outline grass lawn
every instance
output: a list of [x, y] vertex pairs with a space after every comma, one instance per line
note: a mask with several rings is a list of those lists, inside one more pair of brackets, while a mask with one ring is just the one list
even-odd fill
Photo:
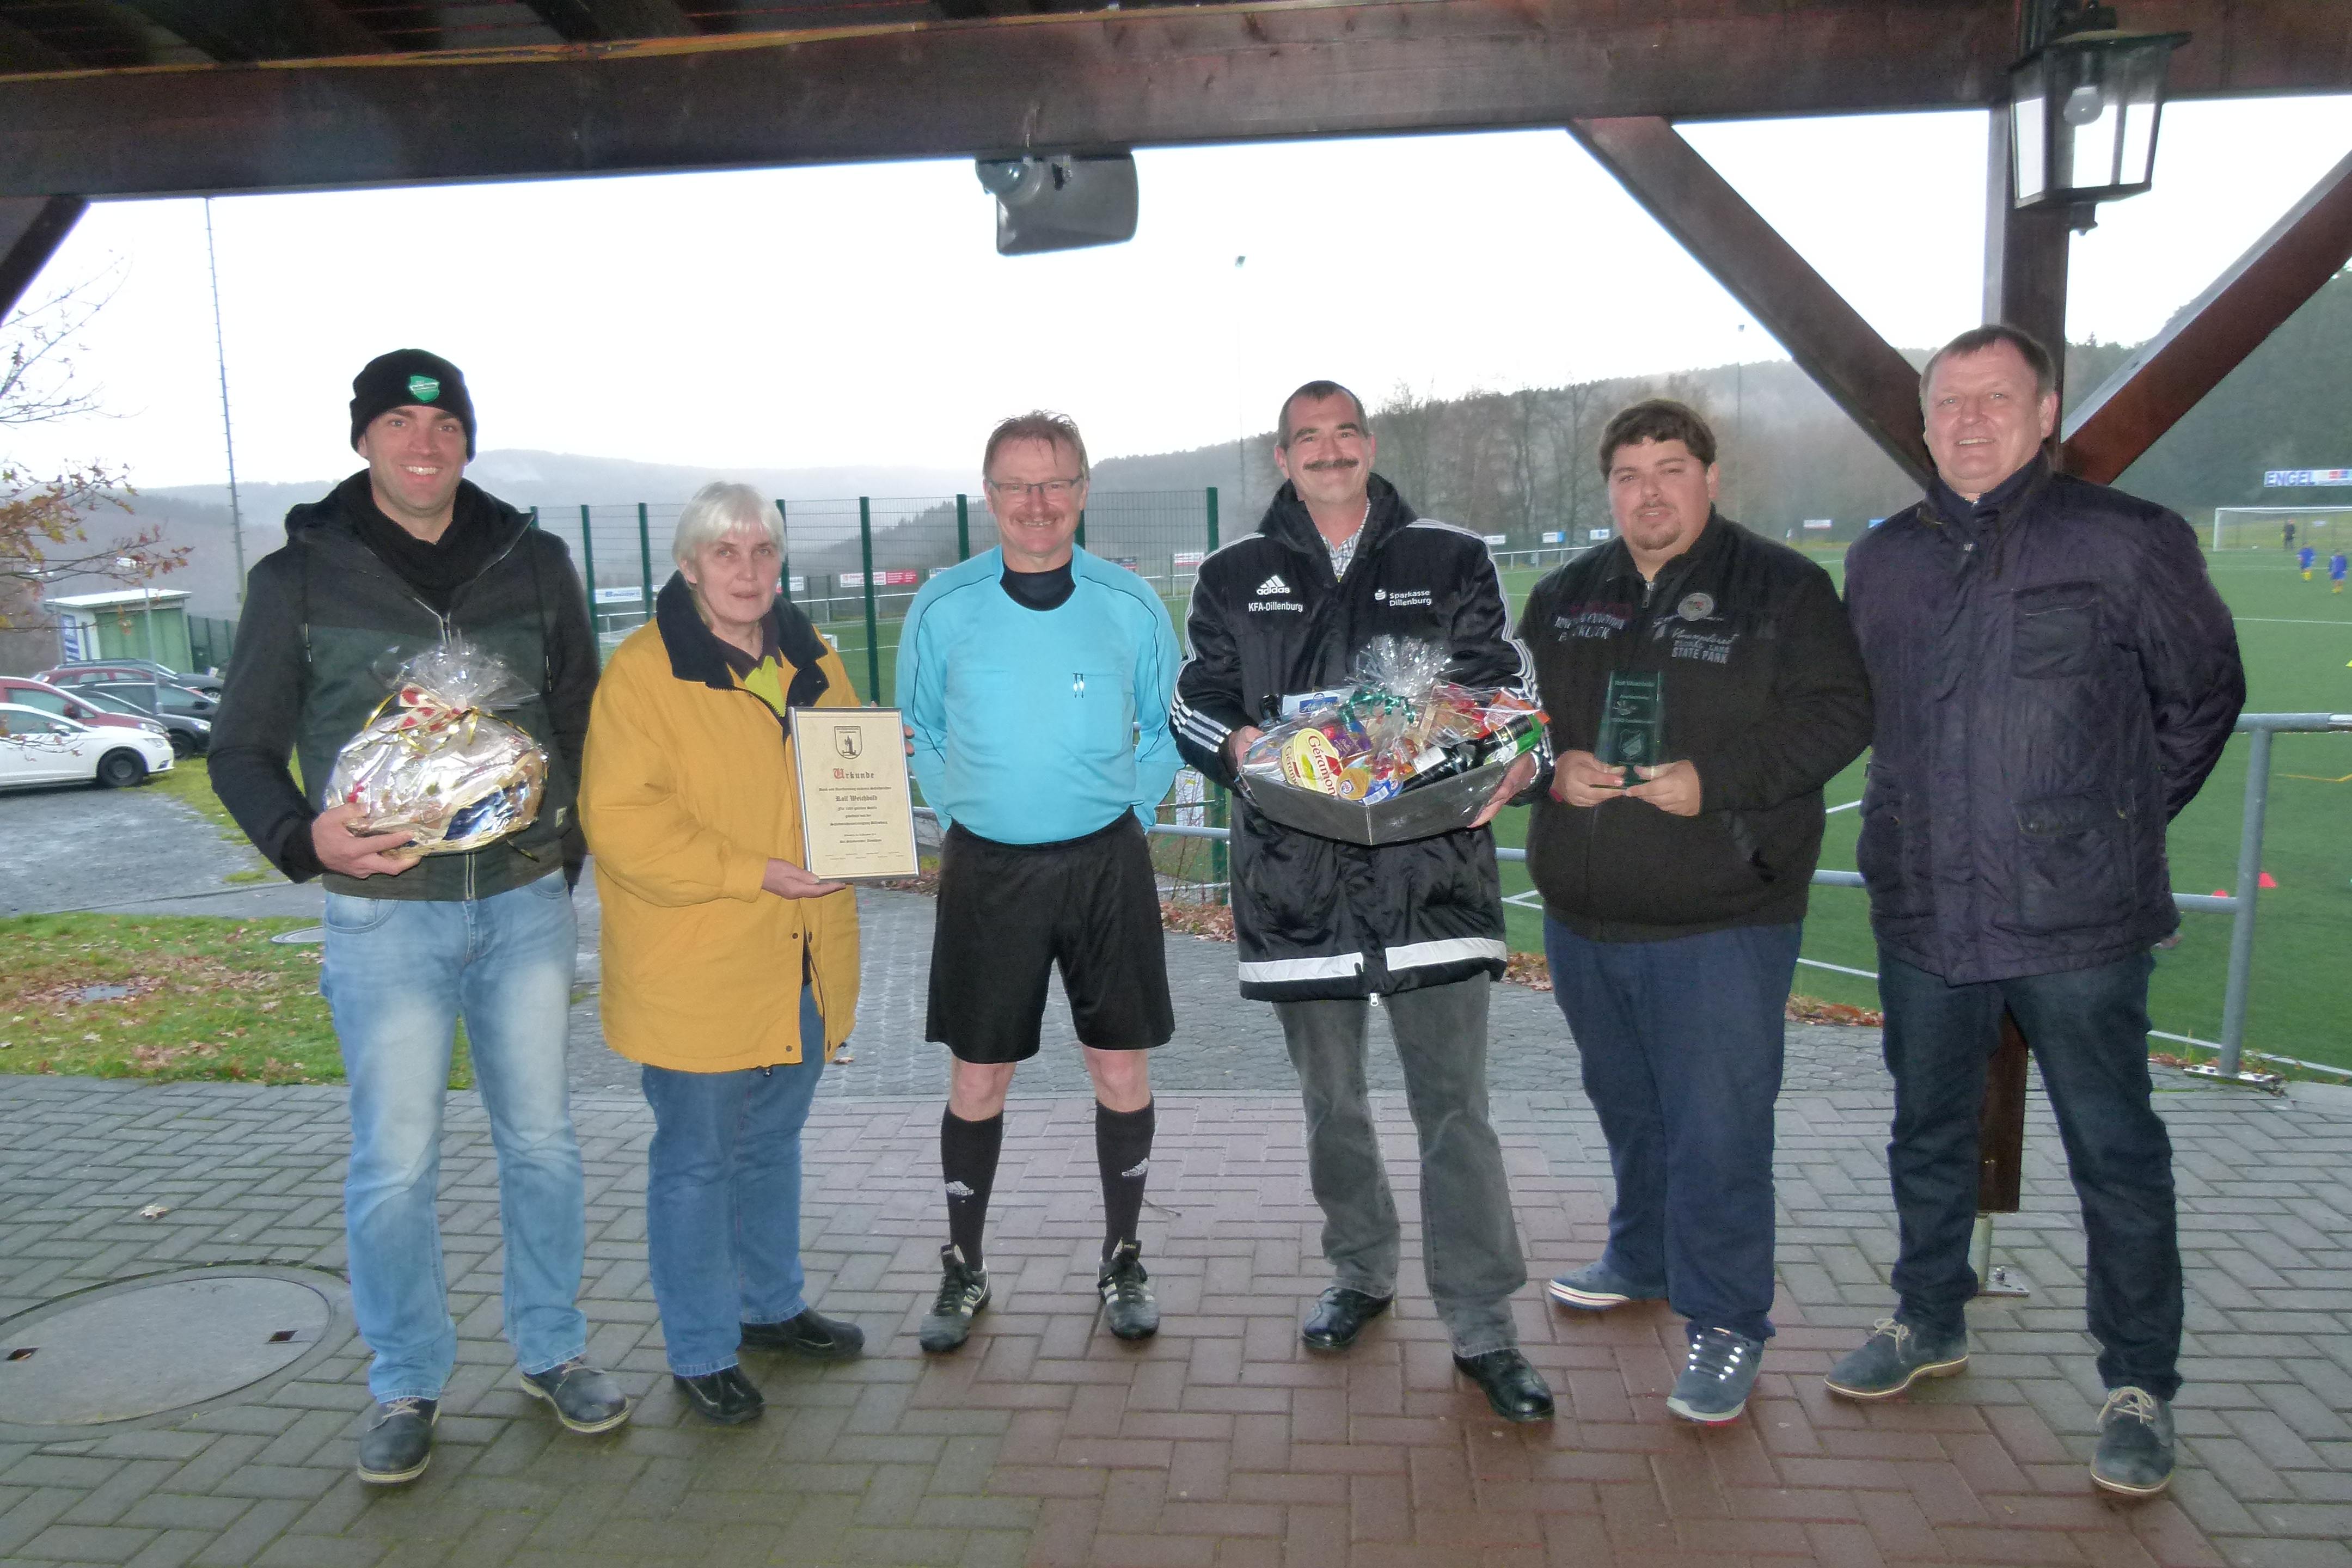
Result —
[[[0, 1072], [289, 1083], [341, 1082], [344, 1075], [327, 1005], [317, 992], [320, 948], [274, 945], [271, 935], [314, 923], [306, 920], [63, 914], [0, 919]], [[461, 1028], [458, 1033], [450, 1087], [467, 1088], [472, 1079]]]

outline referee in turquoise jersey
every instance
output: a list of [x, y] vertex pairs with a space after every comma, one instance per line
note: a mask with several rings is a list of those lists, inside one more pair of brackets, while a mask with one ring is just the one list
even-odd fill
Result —
[[1003, 420], [991, 435], [982, 460], [987, 499], [1002, 545], [931, 578], [918, 595], [900, 636], [896, 696], [914, 731], [912, 770], [945, 828], [926, 1034], [952, 1052], [953, 1079], [940, 1133], [949, 1231], [939, 1294], [919, 1333], [926, 1352], [956, 1350], [990, 1296], [982, 1243], [1014, 1065], [1038, 1052], [1049, 972], [1058, 964], [1097, 1099], [1097, 1147], [1107, 1214], [1099, 1280], [1107, 1326], [1120, 1339], [1145, 1339], [1160, 1325], [1136, 1234], [1155, 1126], [1145, 1051], [1170, 1039], [1173, 1027], [1155, 878], [1143, 829], [1180, 766], [1167, 719], [1180, 653], [1164, 605], [1141, 578], [1074, 546], [1088, 489], [1087, 455], [1076, 426], [1066, 416], [1040, 412]]

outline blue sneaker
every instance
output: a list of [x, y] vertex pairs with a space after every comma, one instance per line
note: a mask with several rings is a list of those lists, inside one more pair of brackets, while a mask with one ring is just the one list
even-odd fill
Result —
[[1683, 1419], [1706, 1426], [1725, 1425], [1738, 1418], [1759, 1373], [1763, 1342], [1725, 1328], [1699, 1328], [1691, 1337], [1685, 1367], [1676, 1379], [1666, 1403], [1670, 1413]]
[[1663, 1284], [1653, 1286], [1633, 1282], [1617, 1272], [1604, 1258], [1582, 1268], [1551, 1279], [1546, 1288], [1550, 1300], [1564, 1306], [1590, 1311], [1602, 1311], [1631, 1301], [1664, 1300], [1668, 1292]]

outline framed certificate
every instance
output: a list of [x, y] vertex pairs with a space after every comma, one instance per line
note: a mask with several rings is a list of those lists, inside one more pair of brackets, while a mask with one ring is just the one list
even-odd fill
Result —
[[789, 712], [805, 851], [805, 869], [821, 879], [848, 882], [914, 878], [919, 869], [901, 715], [898, 709], [794, 707]]

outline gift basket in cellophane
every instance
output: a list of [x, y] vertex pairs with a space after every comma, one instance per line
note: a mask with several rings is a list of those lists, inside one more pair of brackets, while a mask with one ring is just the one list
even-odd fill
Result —
[[395, 854], [414, 856], [469, 852], [520, 831], [535, 819], [544, 795], [549, 759], [544, 749], [524, 731], [492, 715], [490, 709], [511, 706], [531, 693], [499, 659], [455, 639], [409, 659], [394, 675], [394, 692], [338, 755], [329, 783], [328, 805], [357, 805], [362, 809], [350, 829], [359, 835], [408, 833], [414, 845]]
[[1526, 698], [1501, 689], [1469, 689], [1444, 680], [1447, 651], [1426, 641], [1382, 636], [1359, 653], [1351, 686], [1284, 699], [1284, 718], [1255, 741], [1241, 762], [1241, 791], [1251, 805], [1276, 822], [1318, 836], [1370, 846], [1401, 842], [1464, 828], [1475, 818], [1516, 758], [1539, 746], [1545, 715]]

